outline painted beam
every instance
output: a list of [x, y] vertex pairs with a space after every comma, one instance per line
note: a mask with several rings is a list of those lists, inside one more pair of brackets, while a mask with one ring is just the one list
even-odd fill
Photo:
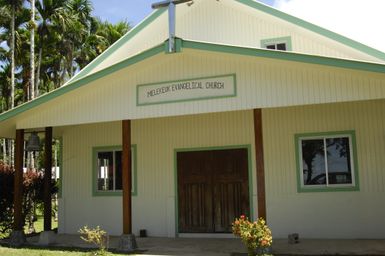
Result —
[[51, 193], [52, 171], [52, 127], [46, 127], [45, 130], [45, 148], [44, 146], [45, 154], [45, 161], [44, 165], [45, 169], [44, 178], [44, 231], [50, 231], [52, 228], [52, 197]]
[[15, 164], [14, 193], [14, 216], [13, 231], [23, 231], [22, 207], [23, 193], [23, 164], [24, 142], [24, 129], [20, 129], [16, 131], [15, 160]]
[[253, 113], [254, 115], [254, 122], [255, 144], [256, 170], [257, 184], [257, 190], [258, 212], [258, 217], [262, 217], [266, 220], [267, 219], [266, 208], [265, 181], [264, 164], [263, 139], [262, 115], [262, 109], [254, 109]]
[[132, 182], [131, 147], [131, 120], [123, 120], [122, 123], [122, 169], [123, 191], [123, 198], [122, 196], [123, 202], [123, 234], [126, 235], [132, 234], [132, 204], [131, 200]]

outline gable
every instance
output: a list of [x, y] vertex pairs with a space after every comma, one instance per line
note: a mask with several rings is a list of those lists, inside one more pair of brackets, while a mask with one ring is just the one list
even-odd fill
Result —
[[[178, 42], [183, 46], [179, 54], [165, 54], [163, 44], [116, 65], [79, 80], [8, 112], [0, 115], [0, 121], [2, 121], [1, 134], [5, 132], [4, 124], [9, 126], [8, 132], [13, 132], [10, 123], [21, 129], [50, 126], [60, 126], [131, 119], [135, 119], [240, 110], [258, 108], [267, 108], [300, 105], [385, 98], [385, 72], [384, 65], [305, 55], [288, 52], [281, 52], [257, 49], [218, 45], [191, 41]], [[195, 80], [201, 78], [225, 76], [235, 76], [236, 93], [226, 98], [200, 98], [181, 102], [163, 103], [152, 105], [139, 105], [137, 96], [139, 85], [148, 84], [160, 84], [169, 81]]]
[[[252, 0], [222, 0], [218, 1], [196, 0], [193, 5], [182, 4], [177, 6], [176, 24], [176, 34], [179, 38], [190, 40], [255, 48], [265, 47], [264, 42], [288, 37], [290, 41], [290, 50], [301, 53], [340, 58], [385, 63], [385, 53], [376, 50], [337, 34]], [[85, 76], [99, 71], [132, 56], [144, 51], [161, 43], [168, 39], [168, 16], [165, 8], [155, 11], [141, 23], [134, 28], [105, 52], [69, 81], [77, 80]]]

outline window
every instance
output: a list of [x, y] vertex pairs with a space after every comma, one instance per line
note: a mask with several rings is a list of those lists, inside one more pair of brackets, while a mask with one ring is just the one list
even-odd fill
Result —
[[297, 153], [297, 160], [299, 192], [316, 191], [358, 190], [358, 179], [355, 152], [355, 136], [353, 131], [348, 132], [343, 132], [316, 134], [308, 134], [296, 135]]
[[[121, 147], [99, 147], [93, 149], [93, 160], [94, 158], [93, 169], [94, 176], [93, 183], [93, 191], [95, 196], [116, 195], [122, 195], [122, 151]], [[132, 170], [132, 194], [135, 195], [137, 190], [136, 185], [136, 145], [131, 146]]]
[[266, 39], [261, 40], [261, 48], [264, 48], [272, 50], [289, 51], [291, 51], [292, 50], [291, 37], [282, 37], [278, 38]]
[[267, 49], [278, 50], [286, 51], [286, 43], [273, 43], [271, 44], [267, 44], [266, 47]]

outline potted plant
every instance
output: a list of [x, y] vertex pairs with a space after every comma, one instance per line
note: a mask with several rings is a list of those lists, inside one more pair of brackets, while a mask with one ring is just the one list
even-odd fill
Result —
[[263, 218], [259, 218], [257, 221], [251, 222], [245, 215], [241, 215], [240, 218], [236, 218], [232, 225], [232, 231], [235, 236], [240, 237], [243, 242], [247, 248], [248, 252], [248, 256], [253, 256], [257, 255], [260, 256], [264, 256], [271, 255], [272, 235], [270, 230], [266, 224], [265, 220]]

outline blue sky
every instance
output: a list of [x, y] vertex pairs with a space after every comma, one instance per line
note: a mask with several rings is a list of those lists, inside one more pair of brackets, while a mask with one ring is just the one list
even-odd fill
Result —
[[[92, 0], [94, 8], [93, 14], [99, 17], [103, 20], [107, 20], [113, 23], [123, 20], [128, 21], [132, 25], [136, 25], [148, 15], [152, 12], [151, 5], [152, 3], [159, 2], [159, 0]], [[272, 5], [274, 2], [274, 0], [264, 0], [260, 2]]]

